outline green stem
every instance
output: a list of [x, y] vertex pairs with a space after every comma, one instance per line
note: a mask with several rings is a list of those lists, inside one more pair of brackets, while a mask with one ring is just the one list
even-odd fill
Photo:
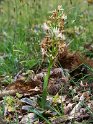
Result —
[[46, 104], [47, 92], [48, 86], [48, 82], [50, 74], [51, 69], [53, 64], [52, 60], [49, 64], [48, 71], [44, 78], [43, 91], [42, 98], [41, 102], [42, 108], [45, 108]]

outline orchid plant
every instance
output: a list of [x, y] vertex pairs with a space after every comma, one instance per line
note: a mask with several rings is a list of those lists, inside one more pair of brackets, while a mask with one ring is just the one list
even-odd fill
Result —
[[60, 55], [64, 55], [65, 47], [66, 49], [66, 44], [65, 40], [66, 40], [64, 33], [64, 27], [66, 23], [67, 17], [64, 13], [64, 10], [60, 4], [58, 7], [58, 8], [51, 13], [51, 16], [49, 16], [49, 20], [44, 23], [42, 27], [46, 35], [44, 39], [43, 39], [41, 43], [41, 49], [43, 62], [44, 61], [46, 57], [49, 63], [48, 70], [48, 71], [46, 75], [45, 75], [43, 87], [42, 102], [41, 100], [42, 106], [43, 109], [45, 106], [46, 101], [47, 93], [48, 82], [50, 74], [50, 71], [55, 61]]

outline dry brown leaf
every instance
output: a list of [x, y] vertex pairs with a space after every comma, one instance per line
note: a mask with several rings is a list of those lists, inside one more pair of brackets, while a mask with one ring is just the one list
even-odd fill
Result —
[[55, 78], [60, 77], [58, 78], [65, 77], [64, 72], [62, 68], [54, 68], [50, 73], [50, 77]]
[[92, 60], [77, 52], [78, 53], [72, 53], [69, 51], [68, 51], [63, 58], [59, 58], [59, 61], [62, 66], [62, 67], [67, 69], [72, 70], [76, 68], [82, 64], [86, 64], [87, 66], [87, 64], [91, 67], [93, 67], [93, 60]]
[[69, 103], [68, 105], [64, 107], [64, 112], [65, 116], [67, 113], [68, 115], [70, 111], [71, 111], [74, 104], [73, 103]]
[[65, 89], [64, 91], [64, 93], [67, 88], [67, 79], [65, 78], [52, 78], [50, 79], [49, 80], [48, 89], [48, 93], [52, 95], [56, 95], [57, 93], [61, 93], [61, 88], [62, 90]]
[[3, 90], [1, 91], [0, 92], [0, 98], [8, 95], [14, 95], [19, 91], [15, 90]]
[[69, 120], [68, 116], [61, 116], [63, 117], [52, 118], [51, 121], [52, 124], [60, 124], [65, 122]]
[[93, 0], [87, 0], [88, 4], [93, 4]]
[[37, 80], [31, 80], [30, 82], [26, 82], [23, 80], [17, 80], [17, 81], [7, 86], [9, 87], [5, 88], [8, 90], [16, 90], [14, 89], [21, 91], [26, 91], [26, 92], [31, 89], [35, 89], [33, 88], [38, 87], [43, 83], [41, 81]]

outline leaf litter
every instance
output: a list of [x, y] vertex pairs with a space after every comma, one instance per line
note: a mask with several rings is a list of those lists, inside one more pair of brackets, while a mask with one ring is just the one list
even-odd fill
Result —
[[[0, 99], [4, 98], [6, 100], [2, 100], [5, 102], [4, 115], [4, 119], [8, 122], [12, 121], [12, 119], [16, 118], [16, 112], [18, 115], [18, 122], [21, 124], [27, 123], [27, 122], [35, 124], [36, 123], [46, 123], [46, 121], [42, 120], [42, 119], [41, 115], [50, 120], [50, 123], [55, 124], [65, 123], [69, 123], [73, 121], [74, 118], [78, 123], [80, 121], [87, 120], [92, 117], [91, 115], [93, 111], [93, 104], [92, 106], [93, 100], [91, 88], [92, 90], [93, 86], [93, 85], [91, 81], [87, 80], [87, 77], [83, 78], [85, 74], [86, 75], [92, 74], [91, 73], [91, 71], [85, 65], [85, 63], [82, 63], [74, 69], [72, 65], [69, 70], [69, 68], [64, 69], [66, 68], [53, 67], [50, 74], [48, 85], [48, 91], [49, 95], [47, 97], [48, 106], [46, 110], [42, 111], [40, 108], [38, 100], [42, 93], [42, 89], [44, 78], [44, 74], [45, 76], [47, 72], [46, 69], [42, 69], [41, 71], [36, 74], [35, 73], [33, 69], [34, 75], [26, 72], [27, 73], [21, 73], [13, 83], [8, 85], [5, 89], [0, 92]], [[32, 110], [38, 111], [36, 112], [40, 112], [41, 116], [37, 116], [39, 115]], [[15, 96], [12, 98], [8, 98], [9, 96], [10, 95]], [[12, 103], [14, 99], [14, 106]], [[10, 102], [6, 102], [10, 100]], [[46, 112], [50, 111], [49, 112], [49, 113]]]

